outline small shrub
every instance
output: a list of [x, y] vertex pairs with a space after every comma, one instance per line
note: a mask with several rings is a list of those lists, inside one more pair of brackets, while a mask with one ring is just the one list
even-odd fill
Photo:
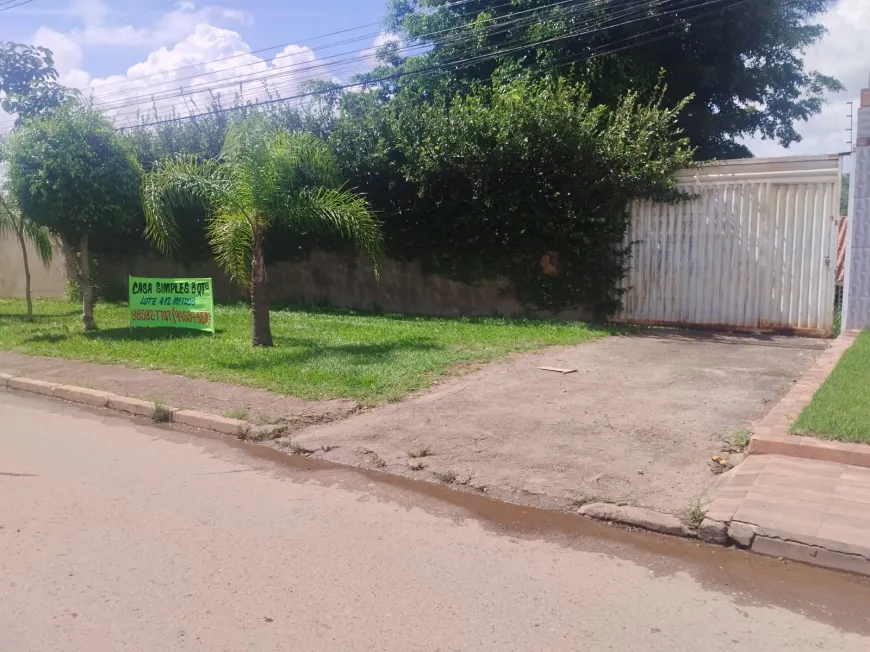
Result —
[[154, 401], [154, 410], [152, 416], [152, 420], [156, 423], [169, 423], [171, 420], [171, 409], [159, 401]]

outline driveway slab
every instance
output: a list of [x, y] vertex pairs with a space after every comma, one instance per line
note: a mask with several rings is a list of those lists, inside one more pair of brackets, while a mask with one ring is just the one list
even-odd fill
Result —
[[[345, 420], [302, 430], [293, 435], [293, 442], [333, 461], [377, 468], [412, 477], [462, 483], [510, 501], [564, 510], [585, 502], [625, 503], [677, 514], [701, 497], [716, 478], [709, 464], [728, 434], [763, 417], [828, 345], [823, 340], [765, 336], [735, 336], [652, 329], [637, 335], [612, 337], [579, 346], [551, 348], [537, 354], [519, 356], [448, 381], [409, 400], [369, 410]], [[428, 447], [432, 455], [409, 461], [409, 453]], [[577, 373], [556, 374], [540, 367], [577, 369]]]

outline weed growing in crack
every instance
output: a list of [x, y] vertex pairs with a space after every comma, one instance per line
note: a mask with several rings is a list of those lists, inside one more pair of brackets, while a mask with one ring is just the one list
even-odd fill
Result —
[[222, 415], [226, 418], [244, 421], [248, 420], [248, 413], [246, 410], [238, 409], [232, 409], [227, 411]]
[[705, 511], [699, 502], [695, 502], [694, 504], [688, 506], [683, 512], [681, 516], [681, 520], [685, 526], [693, 530], [698, 530], [706, 515], [706, 509]]
[[457, 478], [457, 474], [451, 470], [436, 472], [434, 474], [438, 481], [444, 484], [453, 484]]
[[727, 444], [729, 448], [729, 452], [742, 452], [747, 449], [751, 441], [752, 434], [750, 430], [744, 428], [735, 431], [728, 437]]
[[301, 444], [296, 441], [291, 439], [287, 444], [287, 448], [293, 453], [299, 455], [309, 455], [314, 453], [315, 451]]
[[430, 446], [424, 445], [412, 449], [408, 451], [408, 457], [414, 459], [427, 457], [433, 455], [433, 452]]
[[267, 413], [260, 413], [256, 418], [256, 424], [261, 426], [274, 425], [278, 424], [281, 419], [273, 414]]

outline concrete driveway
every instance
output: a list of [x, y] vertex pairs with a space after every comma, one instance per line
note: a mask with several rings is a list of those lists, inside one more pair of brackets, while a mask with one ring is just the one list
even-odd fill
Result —
[[[623, 502], [676, 514], [699, 500], [716, 478], [709, 463], [729, 434], [762, 417], [827, 346], [823, 340], [781, 337], [702, 334], [654, 328], [639, 335], [617, 336], [574, 347], [550, 348], [538, 354], [520, 356], [450, 380], [406, 401], [376, 408], [345, 420], [303, 430], [293, 435], [293, 445], [314, 450], [317, 456], [344, 463], [377, 468], [417, 478], [458, 482], [504, 500], [563, 510], [587, 501]], [[411, 461], [408, 452], [430, 447], [432, 455]], [[541, 366], [578, 369], [567, 375], [540, 370]], [[288, 439], [276, 443], [288, 447]]]

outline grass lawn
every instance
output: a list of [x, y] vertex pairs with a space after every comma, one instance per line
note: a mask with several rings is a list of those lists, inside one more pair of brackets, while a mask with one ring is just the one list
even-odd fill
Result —
[[833, 371], [816, 393], [811, 402], [802, 412], [792, 428], [792, 432], [833, 440], [870, 443], [870, 331], [864, 331], [844, 354]]
[[606, 330], [586, 324], [491, 318], [438, 318], [366, 314], [320, 309], [273, 309], [271, 319], [275, 348], [251, 348], [251, 318], [248, 306], [216, 306], [216, 335], [178, 329], [130, 329], [126, 304], [98, 304], [95, 315], [100, 331], [86, 334], [82, 331], [79, 305], [60, 300], [39, 299], [34, 302], [35, 323], [25, 323], [25, 301], [17, 299], [0, 299], [0, 350], [159, 370], [201, 378], [257, 387], [306, 399], [351, 398], [368, 403], [401, 398], [411, 391], [429, 386], [438, 376], [461, 369], [464, 365], [490, 361], [514, 352], [530, 351], [549, 345], [565, 345], [586, 342], [606, 335]]

